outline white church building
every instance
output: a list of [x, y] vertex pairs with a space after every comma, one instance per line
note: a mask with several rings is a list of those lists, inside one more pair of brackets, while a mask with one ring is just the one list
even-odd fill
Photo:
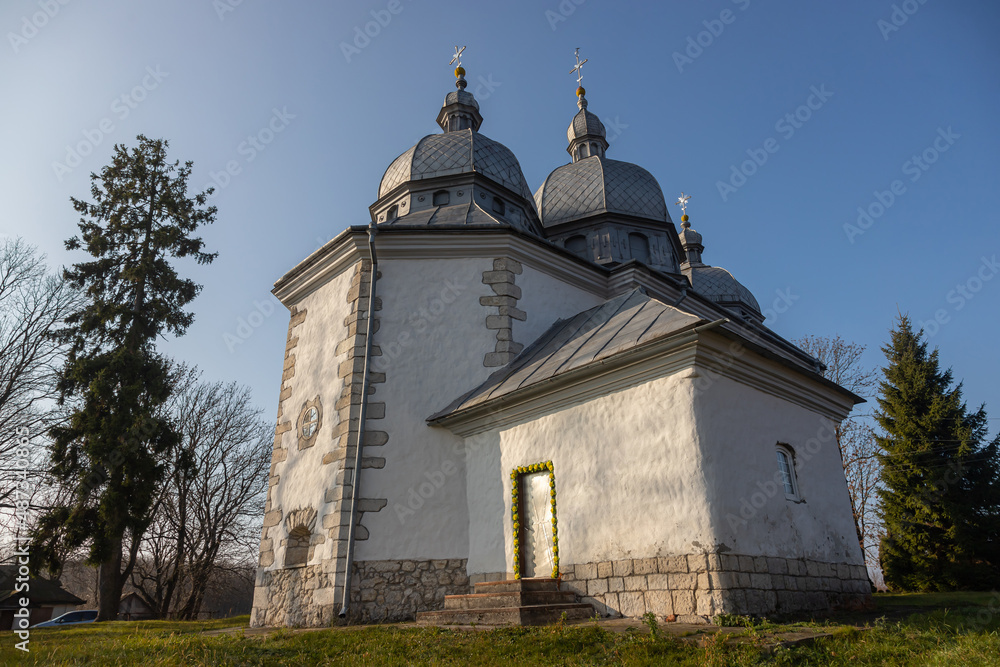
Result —
[[[456, 85], [436, 117], [443, 132], [422, 138], [387, 166], [367, 224], [348, 227], [277, 281], [273, 292], [291, 312], [251, 625], [330, 625], [339, 614], [361, 620], [400, 620], [457, 606], [459, 597], [497, 581], [518, 592], [522, 582], [551, 578], [549, 589], [602, 615], [706, 621], [721, 613], [771, 614], [867, 603], [870, 591], [833, 429], [861, 399], [822, 377], [820, 363], [768, 328], [754, 295], [726, 270], [703, 263], [704, 240], [684, 218], [678, 233], [657, 180], [637, 164], [607, 158], [606, 130], [579, 87], [578, 110], [567, 130], [570, 162], [555, 169], [532, 194], [512, 151], [478, 131], [484, 119], [458, 64]], [[514, 606], [541, 603], [511, 592]]]

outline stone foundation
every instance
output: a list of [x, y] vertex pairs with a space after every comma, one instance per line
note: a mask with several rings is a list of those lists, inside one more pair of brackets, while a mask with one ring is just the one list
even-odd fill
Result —
[[319, 627], [331, 625], [339, 613], [343, 589], [334, 586], [335, 575], [321, 564], [283, 569], [258, 571], [250, 626], [257, 627], [266, 626]]
[[445, 595], [466, 594], [472, 591], [466, 571], [467, 559], [449, 559], [445, 560], [362, 561], [354, 564], [351, 592], [351, 618], [363, 622], [396, 621], [414, 620], [417, 611], [430, 611], [443, 609]]
[[810, 560], [719, 554], [691, 555], [615, 561], [560, 566], [565, 589], [575, 591], [583, 602], [591, 603], [597, 612], [606, 616], [639, 617], [650, 611], [659, 617], [675, 616], [678, 622], [699, 623], [709, 622], [718, 614], [764, 615], [790, 612], [863, 607], [871, 604], [870, 585], [864, 566], [843, 563], [835, 564]]

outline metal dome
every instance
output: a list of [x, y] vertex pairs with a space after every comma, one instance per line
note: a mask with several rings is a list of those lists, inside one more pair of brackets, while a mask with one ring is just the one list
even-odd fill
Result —
[[646, 170], [634, 164], [596, 156], [592, 156], [560, 167], [552, 172], [535, 194], [535, 203], [543, 226], [548, 227], [584, 218], [601, 213], [617, 213], [661, 222], [671, 222], [662, 191], [654, 177]]
[[589, 135], [596, 135], [602, 137], [606, 137], [606, 131], [604, 125], [597, 115], [583, 107], [574, 117], [567, 131], [567, 139], [571, 143], [576, 139]]
[[466, 129], [425, 136], [415, 145], [394, 160], [386, 171], [379, 187], [379, 199], [402, 183], [448, 175], [476, 172], [520, 195], [530, 202], [532, 197], [516, 157], [507, 147], [471, 129]]
[[744, 286], [728, 271], [722, 268], [702, 264], [692, 266], [690, 276], [693, 289], [720, 305], [741, 304], [750, 308], [757, 313], [761, 313], [759, 305], [753, 294]]

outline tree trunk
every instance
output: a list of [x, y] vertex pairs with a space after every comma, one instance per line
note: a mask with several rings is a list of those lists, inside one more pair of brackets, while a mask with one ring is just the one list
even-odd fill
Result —
[[99, 565], [98, 588], [98, 614], [97, 621], [109, 621], [117, 619], [124, 581], [121, 574], [122, 552], [122, 540], [120, 536], [112, 540], [111, 556]]

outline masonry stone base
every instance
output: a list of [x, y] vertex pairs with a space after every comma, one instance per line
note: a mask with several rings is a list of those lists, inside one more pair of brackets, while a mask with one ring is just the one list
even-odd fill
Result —
[[[438, 560], [404, 560], [360, 561], [354, 563], [349, 614], [350, 622], [413, 621], [417, 612], [442, 609], [445, 595], [470, 593], [470, 584], [466, 571], [467, 559], [442, 559]], [[307, 566], [259, 572], [250, 623], [252, 627], [270, 626], [321, 627], [332, 625], [341, 610], [343, 590], [335, 581], [335, 575], [327, 565]]]
[[660, 617], [674, 616], [678, 622], [697, 623], [709, 622], [718, 614], [742, 614], [759, 615], [844, 608], [867, 607], [871, 602], [870, 585], [864, 566], [842, 563], [828, 563], [811, 560], [719, 554], [699, 554], [666, 557], [612, 561], [561, 566], [563, 589], [575, 591], [583, 602], [590, 602], [597, 612], [606, 616], [638, 617], [650, 612]]

